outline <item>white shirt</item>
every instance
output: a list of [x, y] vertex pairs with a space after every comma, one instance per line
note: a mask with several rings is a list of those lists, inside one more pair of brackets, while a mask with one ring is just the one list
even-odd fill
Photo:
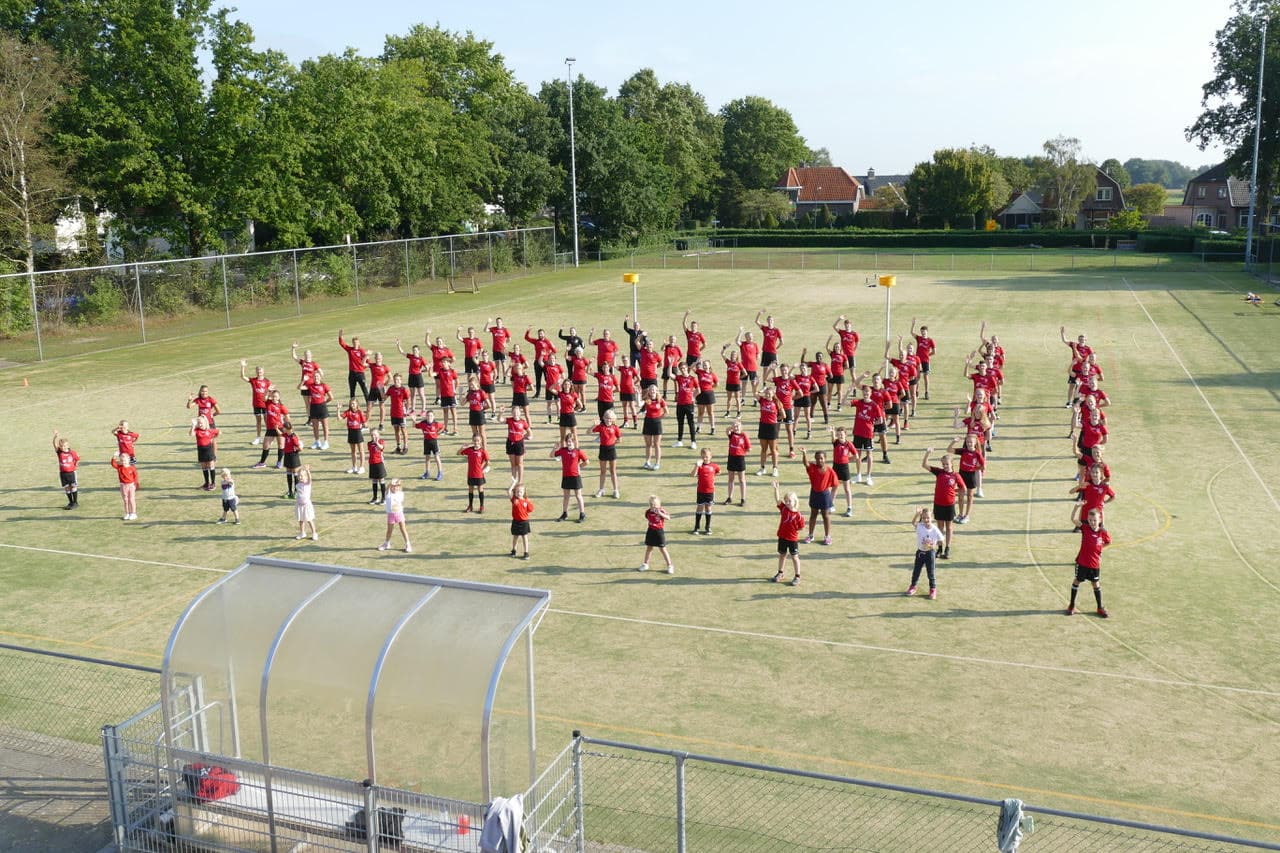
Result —
[[917, 550], [922, 551], [932, 550], [933, 546], [941, 543], [946, 539], [939, 529], [934, 523], [917, 523], [915, 527], [917, 539]]
[[403, 490], [396, 490], [394, 491], [388, 491], [385, 500], [385, 509], [388, 514], [402, 512], [404, 504], [404, 494]]

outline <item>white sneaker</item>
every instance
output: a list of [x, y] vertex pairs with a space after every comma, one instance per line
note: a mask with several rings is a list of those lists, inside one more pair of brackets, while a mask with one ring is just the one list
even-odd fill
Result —
[[296, 541], [297, 540], [302, 540], [306, 538], [306, 534], [302, 533], [300, 533], [295, 536]]
[[854, 482], [856, 484], [861, 484], [863, 481], [862, 475], [859, 473], [855, 475]]
[[378, 545], [377, 550], [382, 551], [387, 551], [389, 548], [389, 544], [388, 540], [383, 542]]
[[320, 441], [314, 441], [309, 447], [309, 449], [316, 450], [320, 449]]
[[848, 507], [844, 513], [844, 517], [853, 517], [853, 511], [852, 507]]
[[594, 497], [597, 498], [602, 498], [604, 495], [604, 489], [600, 489], [595, 492]]
[[690, 448], [695, 450], [699, 448], [696, 442], [691, 442], [690, 444]]
[[355, 471], [354, 473], [359, 474], [364, 474], [365, 472], [365, 468], [363, 467], [358, 467]]
[[666, 573], [670, 575], [674, 573], [674, 567], [671, 563], [666, 566]]
[[978, 488], [975, 493], [976, 497], [980, 498], [985, 497], [981, 488]]
[[324, 450], [328, 450], [330, 446], [329, 441], [322, 441], [319, 449]]
[[261, 445], [262, 441], [262, 437], [254, 437], [256, 438], [252, 441], [252, 445], [256, 446]]
[[648, 563], [642, 563], [637, 571], [643, 572], [648, 571], [649, 567]]
[[619, 499], [620, 497], [620, 492], [616, 489], [613, 493], [613, 498], [615, 499]]
[[310, 537], [312, 541], [318, 541], [318, 533], [313, 533]]
[[678, 440], [673, 443], [673, 447], [683, 447], [683, 441], [679, 440]]
[[412, 549], [411, 545], [406, 545], [404, 549], [405, 554], [406, 553], [412, 553]]
[[779, 469], [775, 467], [772, 470], [772, 477], [776, 479], [779, 475]]
[[131, 515], [130, 513], [130, 520], [138, 520], [138, 516], [136, 513], [132, 513]]
[[766, 469], [762, 467], [756, 472], [756, 476], [761, 476], [765, 475], [766, 471]]
[[651, 470], [656, 471], [660, 470], [660, 464], [656, 463], [652, 465]]
[[874, 480], [870, 475], [866, 477], [865, 484], [869, 486], [869, 487], [874, 485]]
[[347, 474], [355, 474], [357, 470], [353, 467], [349, 467], [346, 471]]
[[129, 514], [125, 514], [123, 515], [122, 516], [122, 520], [127, 521], [131, 520], [131, 516]]

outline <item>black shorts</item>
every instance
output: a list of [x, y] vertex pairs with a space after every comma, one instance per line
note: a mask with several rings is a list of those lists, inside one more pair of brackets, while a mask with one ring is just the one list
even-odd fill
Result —
[[231, 499], [223, 499], [221, 502], [223, 512], [236, 512], [238, 507], [238, 499], [233, 498]]
[[891, 406], [886, 409], [886, 415], [891, 416], [895, 416], [901, 413], [901, 406], [895, 403], [895, 404]]
[[310, 403], [308, 409], [308, 414], [309, 420], [316, 421], [320, 421], [327, 420], [330, 416], [329, 410], [327, 404], [323, 403]]
[[559, 416], [559, 426], [563, 428], [576, 428], [577, 424], [576, 415], [572, 413], [561, 413]]
[[637, 394], [633, 392], [621, 392], [620, 396], [621, 402], [635, 402], [637, 399]]
[[788, 540], [780, 538], [777, 541], [777, 553], [780, 555], [798, 555], [799, 547], [799, 543], [794, 540]]
[[407, 386], [412, 389], [425, 388], [425, 382], [423, 374], [419, 373], [416, 374], [410, 373], [407, 378]]
[[734, 473], [741, 472], [745, 472], [746, 468], [746, 457], [731, 455], [727, 457], [727, 470]]
[[423, 438], [423, 456], [439, 455], [439, 448], [438, 439], [428, 438]]
[[581, 476], [562, 476], [561, 481], [561, 490], [573, 490], [580, 491], [583, 487]]
[[467, 484], [469, 487], [482, 486], [486, 483], [485, 477], [481, 476], [482, 477], [467, 477]]
[[523, 536], [528, 535], [531, 531], [531, 526], [528, 520], [519, 521], [513, 520], [510, 526], [511, 536]]
[[1100, 578], [1100, 569], [1096, 568], [1088, 568], [1076, 564], [1075, 579], [1075, 583], [1087, 582], [1097, 582]]
[[401, 427], [405, 425], [406, 419], [403, 417], [398, 417], [392, 416], [390, 420], [393, 427]]
[[714, 492], [696, 492], [696, 496], [695, 503], [698, 505], [709, 504], [714, 503]]
[[616, 445], [610, 445], [606, 446], [600, 446], [598, 456], [599, 461], [605, 462], [616, 461], [617, 457], [617, 449]]
[[834, 375], [834, 374], [828, 377], [828, 383], [834, 385], [844, 385], [844, 375]]
[[740, 393], [741, 389], [741, 383], [726, 383], [725, 388], [726, 393], [732, 394], [735, 393]]
[[1067, 380], [1069, 385], [1076, 385], [1078, 381], [1076, 375], [1069, 375]]
[[696, 411], [694, 403], [677, 403], [676, 410], [677, 420], [683, 415], [692, 418]]
[[661, 419], [655, 419], [645, 418], [643, 422], [642, 434], [648, 436], [659, 436], [663, 434], [663, 423]]
[[916, 377], [909, 380], [909, 386], [914, 386], [918, 385], [919, 380], [918, 377]]
[[505, 445], [506, 454], [509, 456], [524, 456], [526, 451], [524, 440], [514, 441], [508, 440]]
[[464, 374], [474, 374], [478, 373], [478, 363], [473, 357], [464, 357]]
[[837, 479], [841, 482], [849, 482], [852, 478], [849, 463], [833, 463], [833, 468], [837, 475]]
[[496, 389], [495, 384], [491, 383], [483, 384], [483, 382], [480, 386], [481, 390], [485, 392], [492, 399]]
[[283, 463], [285, 468], [291, 470], [297, 470], [301, 465], [301, 456], [300, 452], [295, 451], [285, 453]]
[[714, 391], [705, 391], [699, 393], [695, 399], [696, 404], [700, 406], [708, 406], [715, 405], [716, 401], [716, 396]]
[[977, 488], [978, 475], [978, 471], [967, 471], [961, 470], [960, 473], [962, 479], [968, 489], [972, 490]]
[[77, 485], [77, 473], [73, 471], [71, 472], [66, 472], [60, 471], [60, 484], [65, 487]]
[[202, 463], [208, 463], [216, 461], [216, 450], [214, 444], [203, 446], [197, 446], [198, 461]]
[[760, 364], [762, 368], [771, 366], [777, 363], [777, 354], [773, 352], [762, 352]]
[[808, 395], [799, 395], [793, 399], [793, 410], [798, 410], [802, 413], [810, 408], [811, 400]]
[[[876, 435], [884, 435], [887, 431], [887, 423], [876, 423], [873, 428]], [[855, 446], [857, 446], [857, 437], [855, 437]]]
[[809, 509], [824, 510], [831, 510], [834, 506], [834, 497], [831, 490], [815, 491], [811, 490], [808, 501]]
[[544, 391], [544, 400], [550, 401], [556, 399], [556, 394], [554, 393], [552, 388], [548, 386]]
[[956, 513], [956, 504], [942, 505], [935, 503], [933, 507], [933, 514], [936, 521], [941, 522], [945, 522], [954, 521]]
[[1093, 459], [1093, 447], [1088, 448], [1078, 444], [1079, 449], [1082, 455], [1080, 463], [1082, 465], [1088, 465]]
[[376, 463], [370, 463], [368, 470], [368, 476], [370, 480], [382, 480], [386, 478], [386, 469], [384, 461]]
[[870, 437], [854, 435], [852, 441], [856, 450], [868, 450], [872, 449], [873, 443], [873, 437]]
[[693, 366], [700, 360], [701, 356], [690, 353], [686, 357], [685, 362], [687, 366]]
[[746, 370], [745, 374], [749, 381], [754, 384], [758, 382], [758, 374], [756, 370]]
[[790, 408], [784, 408], [781, 412], [782, 417], [781, 419], [783, 424], [791, 424], [795, 422], [795, 409], [794, 405]]
[[665, 530], [650, 528], [646, 531], [645, 540], [645, 545], [649, 547], [661, 548], [666, 546], [666, 539]]
[[347, 443], [350, 445], [360, 445], [364, 443], [363, 434], [362, 429], [355, 429], [347, 428]]
[[505, 351], [499, 351], [501, 350], [492, 352], [492, 359], [497, 362], [505, 362], [507, 358]]
[[927, 375], [931, 372], [930, 362], [922, 361], [920, 365], [920, 372], [922, 376]]
[[526, 392], [513, 392], [512, 399], [512, 407], [528, 408], [528, 398]]
[[777, 440], [779, 433], [779, 425], [776, 423], [760, 423], [758, 430], [758, 440], [765, 441], [773, 441]]
[[272, 427], [266, 427], [264, 434], [267, 437], [279, 437], [279, 432], [278, 428]]
[[657, 378], [642, 378], [640, 381], [640, 387], [642, 391], [648, 388], [657, 386], [658, 382]]
[[485, 413], [483, 410], [469, 410], [468, 417], [468, 424], [471, 426], [482, 426], [486, 424]]
[[380, 386], [374, 384], [369, 390], [366, 400], [368, 402], [380, 402], [386, 399], [384, 389]]
[[671, 378], [670, 367], [664, 367], [662, 371], [661, 378], [664, 380], [668, 380]]
[[267, 410], [265, 406], [253, 406], [253, 414], [256, 416], [264, 416]]
[[456, 398], [453, 396], [440, 396], [440, 405], [442, 409], [451, 409], [456, 408]]

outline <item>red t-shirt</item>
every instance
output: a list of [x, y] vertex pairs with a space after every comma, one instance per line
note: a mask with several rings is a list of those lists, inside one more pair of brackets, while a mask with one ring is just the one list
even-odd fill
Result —
[[921, 364], [927, 364], [936, 350], [936, 343], [931, 337], [923, 335], [914, 335], [917, 345], [916, 351]]
[[403, 386], [398, 386], [392, 385], [387, 391], [387, 397], [390, 402], [390, 415], [393, 419], [398, 418], [403, 419], [406, 415], [406, 405], [411, 396], [410, 388]]
[[512, 510], [512, 521], [528, 521], [534, 510], [534, 504], [526, 498], [514, 497], [511, 498]]
[[584, 384], [587, 379], [588, 373], [590, 369], [590, 363], [588, 359], [580, 357], [574, 357], [569, 361], [571, 381], [576, 384]]
[[1083, 504], [1083, 515], [1087, 515], [1088, 510], [1095, 508], [1102, 509], [1107, 498], [1115, 498], [1115, 491], [1104, 481], [1100, 484], [1087, 483], [1080, 492], [1079, 497]]
[[783, 340], [782, 332], [778, 327], [763, 326], [759, 326], [762, 335], [763, 353], [769, 353], [776, 354]]
[[197, 411], [197, 416], [204, 416], [210, 419], [214, 418], [213, 410], [217, 405], [216, 399], [211, 395], [203, 397], [196, 396], [193, 401]]
[[751, 448], [751, 443], [748, 435], [743, 431], [728, 433], [728, 456], [743, 457], [747, 455]]
[[721, 470], [720, 466], [712, 462], [700, 463], [697, 466], [697, 479], [696, 492], [705, 494], [714, 492], [715, 488], [715, 479]]
[[415, 427], [422, 431], [424, 439], [438, 439], [442, 433], [444, 428], [444, 422], [439, 420], [420, 420], [415, 423]]
[[818, 463], [808, 463], [805, 468], [811, 485], [811, 491], [820, 492], [836, 488], [838, 480], [833, 468], [826, 466], [819, 467]]
[[347, 344], [339, 334], [338, 341], [341, 347], [347, 352], [349, 372], [356, 373], [362, 373], [366, 370], [367, 356], [367, 351], [362, 347], [357, 347]]
[[296, 433], [290, 433], [284, 437], [283, 448], [286, 454], [291, 453], [297, 453], [301, 451], [302, 442], [300, 436]]
[[680, 348], [674, 344], [664, 345], [662, 352], [664, 366], [669, 368], [673, 367], [683, 359], [683, 354]]
[[531, 429], [531, 424], [526, 420], [509, 417], [504, 420], [507, 426], [507, 441], [512, 443], [522, 441], [526, 438]]
[[202, 429], [196, 428], [194, 432], [195, 439], [198, 447], [207, 447], [213, 444], [215, 439], [221, 432], [217, 429]]
[[308, 395], [308, 399], [311, 404], [319, 405], [326, 403], [330, 393], [330, 387], [326, 384], [322, 382], [320, 383], [313, 383], [307, 386]]
[[851, 404], [855, 411], [853, 428], [855, 436], [866, 438], [874, 438], [874, 428], [875, 424], [884, 420], [885, 414], [882, 405], [873, 399], [868, 400], [858, 399]]
[[615, 361], [617, 350], [617, 342], [610, 339], [600, 338], [591, 342], [597, 349], [597, 366], [600, 367], [607, 363], [612, 365]]
[[511, 379], [511, 384], [513, 393], [523, 393], [527, 394], [533, 384], [533, 380], [528, 374], [523, 373], [519, 374], [512, 374]]
[[480, 337], [465, 337], [461, 339], [464, 349], [464, 357], [468, 358], [475, 359], [478, 354], [483, 347]]
[[718, 384], [718, 379], [712, 370], [698, 370], [696, 373], [696, 378], [700, 392], [711, 392]]
[[678, 375], [673, 378], [676, 388], [676, 401], [677, 405], [692, 405], [698, 390], [698, 382], [696, 376], [682, 375]]
[[790, 377], [786, 378], [777, 376], [772, 379], [776, 387], [775, 396], [779, 406], [785, 411], [793, 408], [793, 395], [795, 387]]
[[640, 357], [639, 375], [642, 380], [651, 380], [657, 378], [658, 370], [662, 360], [661, 354], [654, 350], [642, 350]]
[[619, 385], [619, 389], [622, 394], [629, 394], [633, 395], [637, 393], [636, 384], [639, 374], [638, 370], [631, 366], [625, 366], [618, 369]]
[[802, 375], [792, 377], [792, 387], [794, 390], [794, 396], [803, 397], [809, 397], [812, 393], [816, 386], [812, 376]]
[[617, 383], [616, 379], [612, 374], [602, 373], [596, 373], [595, 376], [597, 383], [597, 399], [599, 402], [608, 403], [614, 402], [614, 393]]
[[645, 420], [659, 420], [665, 415], [667, 408], [665, 401], [661, 399], [648, 400], [643, 403], [644, 414]]
[[785, 504], [780, 502], [776, 505], [780, 513], [780, 519], [777, 531], [777, 538], [790, 542], [796, 542], [805, 525], [804, 518], [799, 511], [789, 509]]
[[383, 462], [383, 451], [385, 444], [384, 440], [371, 440], [367, 443], [368, 453], [368, 461], [371, 466]]
[[543, 361], [552, 356], [556, 351], [555, 347], [551, 340], [544, 337], [540, 338], [531, 337], [527, 331], [524, 338], [534, 347], [536, 361]]
[[118, 452], [128, 454], [131, 458], [134, 454], [134, 448], [135, 442], [141, 437], [138, 433], [130, 431], [127, 432], [117, 429], [113, 433], [117, 440]]
[[363, 411], [358, 409], [354, 410], [347, 409], [342, 412], [342, 416], [348, 430], [360, 430], [367, 421], [367, 417]]
[[482, 412], [485, 408], [489, 398], [487, 393], [480, 389], [468, 390], [466, 397], [469, 410], [473, 412]]
[[778, 424], [779, 407], [776, 398], [757, 397], [759, 412], [759, 424]]
[[842, 350], [837, 348], [829, 351], [829, 372], [832, 377], [844, 377], [846, 370], [846, 358]]
[[493, 385], [495, 381], [497, 366], [495, 362], [489, 361], [480, 361], [477, 365], [477, 371], [482, 386], [487, 385]]
[[256, 377], [250, 377], [247, 381], [251, 388], [251, 405], [255, 408], [264, 408], [266, 405], [266, 394], [271, 385], [270, 381], [265, 378], [260, 378]]
[[451, 368], [439, 370], [437, 375], [439, 392], [441, 397], [455, 397], [456, 393], [456, 384], [458, 376], [457, 372]]
[[833, 448], [832, 457], [833, 464], [850, 464], [852, 457], [852, 453], [853, 447], [851, 442], [847, 441], [833, 440], [832, 444]]
[[959, 453], [959, 470], [963, 472], [973, 472], [985, 469], [985, 459], [983, 453], [979, 450], [961, 449]]
[[118, 475], [118, 479], [121, 484], [138, 484], [138, 476], [136, 467], [131, 465], [125, 466], [113, 458], [110, 463], [116, 471]]
[[489, 462], [489, 457], [485, 449], [472, 446], [460, 448], [459, 455], [467, 456], [467, 477], [470, 479], [483, 478], [485, 465]]
[[1096, 531], [1086, 523], [1081, 529], [1081, 542], [1076, 558], [1077, 565], [1090, 569], [1100, 569], [1101, 556], [1103, 548], [1111, 543], [1111, 537], [1105, 528], [1099, 527]]
[[621, 429], [615, 424], [598, 424], [592, 428], [592, 432], [597, 433], [599, 437], [599, 443], [601, 447], [611, 447], [616, 445], [620, 439], [621, 435]]
[[666, 518], [661, 515], [657, 510], [651, 508], [646, 510], [645, 515], [649, 530], [663, 530], [665, 525]]
[[389, 365], [374, 362], [369, 364], [370, 377], [372, 386], [385, 389], [389, 383], [390, 369]]
[[1099, 444], [1103, 443], [1108, 434], [1108, 430], [1104, 422], [1100, 421], [1096, 426], [1087, 420], [1081, 425], [1081, 438], [1080, 443], [1083, 448], [1091, 448]]
[[552, 361], [544, 364], [544, 385], [553, 387], [559, 384], [563, 375], [563, 369], [556, 363]]
[[429, 345], [432, 355], [433, 370], [438, 372], [446, 359], [453, 360], [453, 353], [446, 345]]
[[853, 360], [856, 356], [857, 349], [860, 341], [860, 336], [856, 331], [850, 330], [837, 330], [837, 334], [840, 340], [841, 349], [847, 360]]
[[726, 373], [725, 378], [726, 385], [740, 385], [743, 371], [742, 364], [739, 360], [731, 360], [725, 359], [725, 369]]
[[939, 506], [947, 506], [954, 505], [957, 501], [958, 492], [965, 489], [964, 482], [957, 471], [947, 471], [937, 466], [929, 466], [929, 471], [935, 475], [934, 503]]
[[829, 370], [827, 363], [820, 361], [807, 362], [811, 370], [810, 377], [818, 388], [825, 387]]
[[421, 375], [427, 361], [420, 355], [409, 353], [405, 356], [408, 361], [408, 373], [412, 376]]
[[696, 358], [700, 357], [703, 349], [706, 343], [706, 337], [699, 331], [685, 330], [688, 356]]
[[564, 415], [572, 414], [576, 411], [578, 399], [576, 394], [570, 391], [561, 391], [558, 396], [559, 404], [559, 414]]
[[752, 341], [744, 341], [739, 344], [740, 359], [743, 365], [743, 369], [750, 372], [757, 371], [759, 366], [759, 345]]
[[56, 452], [59, 464], [59, 468], [60, 472], [68, 473], [75, 472], [80, 458], [77, 452], [73, 450], [64, 451], [58, 450]]
[[301, 369], [301, 373], [300, 384], [310, 384], [315, 372], [320, 369], [318, 363], [313, 360], [298, 359], [298, 363]]
[[560, 447], [552, 454], [560, 459], [563, 477], [580, 477], [580, 464], [589, 460], [586, 453], [578, 448], [571, 449], [564, 447]]
[[510, 337], [510, 331], [505, 327], [492, 326], [488, 328], [492, 341], [492, 353], [505, 353], [507, 343]]

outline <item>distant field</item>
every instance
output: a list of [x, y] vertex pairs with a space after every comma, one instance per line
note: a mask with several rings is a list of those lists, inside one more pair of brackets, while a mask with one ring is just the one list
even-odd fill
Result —
[[[0, 507], [0, 639], [154, 665], [178, 612], [212, 578], [253, 554], [548, 588], [554, 607], [538, 634], [539, 739], [550, 756], [572, 730], [781, 764], [1280, 841], [1273, 805], [1280, 725], [1280, 575], [1272, 531], [1280, 517], [1280, 307], [1247, 307], [1239, 295], [1257, 284], [1237, 273], [1110, 269], [995, 271], [970, 269], [896, 272], [892, 329], [905, 335], [916, 314], [940, 341], [931, 397], [871, 486], [856, 487], [855, 519], [837, 519], [832, 547], [803, 546], [804, 583], [795, 589], [773, 585], [775, 518], [766, 478], [750, 476], [747, 507], [716, 507], [715, 536], [692, 537], [692, 449], [675, 449], [672, 418], [661, 472], [640, 471], [641, 439], [628, 431], [621, 456], [622, 500], [590, 499], [586, 524], [559, 524], [558, 472], [547, 458], [555, 431], [536, 422], [528, 461], [536, 516], [530, 562], [507, 558], [506, 463], [496, 429], [488, 514], [467, 516], [456, 439], [448, 441], [445, 482], [419, 482], [420, 457], [388, 457], [392, 475], [406, 477], [415, 555], [376, 551], [384, 523], [363, 477], [346, 475], [346, 449], [336, 431], [332, 451], [303, 454], [315, 470], [320, 542], [297, 542], [281, 473], [248, 470], [257, 457], [238, 359], [261, 365], [284, 388], [296, 381], [289, 342], [311, 348], [343, 390], [339, 326], [402, 365], [393, 343], [503, 315], [511, 327], [620, 328], [632, 297], [615, 264], [485, 286], [478, 294], [436, 294], [274, 318], [258, 325], [0, 370], [0, 408], [17, 427], [6, 433]], [[884, 319], [885, 291], [862, 286], [873, 269], [796, 268], [791, 255], [784, 269], [643, 269], [639, 316], [651, 332], [679, 334], [681, 314], [690, 307], [717, 350], [762, 309], [772, 310], [786, 334], [785, 358], [824, 345], [836, 315], [847, 313], [864, 336], [859, 367], [873, 364]], [[948, 444], [952, 409], [968, 390], [960, 372], [984, 319], [1009, 351], [1006, 404], [983, 498], [940, 571], [940, 600], [902, 597], [910, 572], [912, 508], [930, 500], [932, 479], [918, 468], [923, 449]], [[1071, 475], [1060, 326], [1090, 335], [1106, 372], [1117, 500], [1107, 514], [1115, 544], [1104, 559], [1104, 589], [1113, 619], [1063, 616], [1077, 538], [1069, 532]], [[184, 402], [201, 382], [223, 403], [220, 463], [236, 470], [245, 523], [217, 527], [217, 497], [201, 491]], [[111, 427], [123, 417], [142, 433], [140, 522], [124, 524], [110, 467]], [[655, 492], [669, 508], [676, 575], [638, 573], [646, 498]], [[56, 426], [84, 456], [82, 509], [64, 513], [49, 439]], [[804, 494], [799, 461], [783, 464], [782, 484]], [[722, 429], [702, 442], [724, 460]], [[817, 431], [805, 446], [828, 444]]]

